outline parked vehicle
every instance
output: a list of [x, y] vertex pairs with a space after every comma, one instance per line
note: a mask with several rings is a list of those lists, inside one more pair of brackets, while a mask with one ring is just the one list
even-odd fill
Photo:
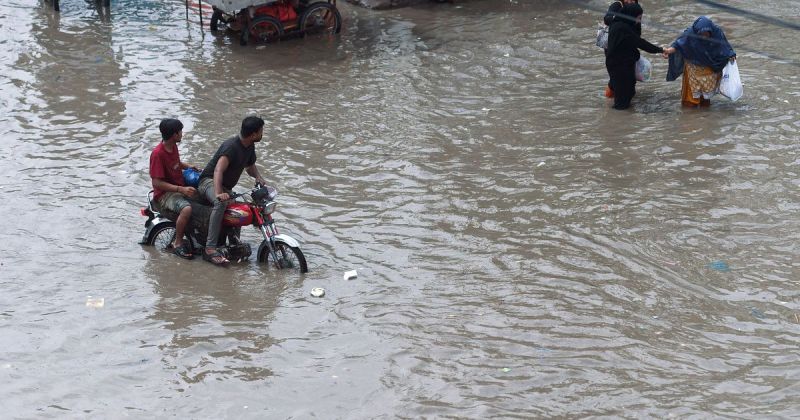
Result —
[[[272, 216], [277, 206], [277, 191], [271, 187], [265, 187], [257, 184], [253, 190], [243, 193], [231, 193], [231, 202], [226, 209], [218, 246], [225, 257], [231, 261], [239, 261], [248, 259], [252, 253], [250, 245], [241, 241], [240, 233], [243, 226], [252, 226], [261, 232], [263, 239], [256, 254], [258, 262], [273, 266], [279, 269], [291, 269], [305, 274], [308, 270], [307, 262], [297, 240], [285, 234], [280, 234]], [[176, 213], [166, 211], [160, 211], [153, 207], [152, 190], [148, 195], [148, 206], [141, 208], [140, 213], [148, 218], [145, 224], [145, 231], [140, 244], [154, 246], [158, 249], [166, 249], [174, 241]], [[204, 250], [211, 206], [192, 200], [192, 220], [186, 234], [192, 253], [199, 256]], [[238, 198], [245, 201], [232, 201]]]
[[308, 34], [332, 34], [339, 33], [341, 29], [341, 15], [336, 6], [336, 0], [275, 0], [264, 3], [253, 3], [249, 0], [205, 0], [213, 9], [210, 25], [212, 31], [220, 30], [221, 25], [226, 25], [229, 30], [240, 32], [240, 44], [245, 45], [249, 43], [267, 43], [276, 41], [290, 35], [304, 36]]

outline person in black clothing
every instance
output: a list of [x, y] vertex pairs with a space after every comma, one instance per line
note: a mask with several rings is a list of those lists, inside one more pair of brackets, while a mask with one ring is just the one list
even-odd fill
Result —
[[[605, 16], [604, 15], [603, 21], [605, 25], [610, 26], [614, 22], [614, 18], [621, 13], [621, 9], [625, 6], [624, 5], [633, 3], [638, 4], [638, 0], [622, 0], [620, 1], [616, 1], [610, 5]], [[635, 26], [635, 30], [637, 34], [641, 36], [641, 22], [637, 22]]]
[[609, 29], [609, 39], [606, 60], [606, 67], [610, 76], [611, 88], [614, 92], [614, 109], [628, 109], [635, 92], [636, 81], [635, 70], [636, 63], [640, 57], [639, 49], [655, 54], [661, 54], [664, 50], [660, 47], [654, 45], [643, 39], [636, 32], [635, 25], [640, 22], [643, 9], [637, 3], [624, 5]]
[[206, 247], [203, 253], [203, 259], [218, 265], [223, 265], [229, 262], [217, 248], [226, 206], [230, 198], [229, 194], [238, 182], [243, 171], [244, 171], [262, 185], [267, 185], [255, 164], [256, 160], [255, 144], [262, 140], [263, 134], [264, 120], [254, 116], [248, 116], [242, 121], [240, 134], [232, 137], [223, 142], [200, 175], [198, 191], [214, 206], [210, 216]]
[[[638, 0], [619, 0], [612, 3], [609, 7], [603, 19], [604, 24], [610, 27], [617, 15], [619, 15], [624, 5], [634, 3], [638, 4]], [[610, 80], [611, 77], [609, 73], [609, 81], [605, 90], [605, 96], [608, 98], [613, 98], [614, 94]], [[641, 22], [637, 22], [635, 29], [636, 33], [641, 37]], [[605, 48], [604, 52], [607, 56], [608, 51]]]

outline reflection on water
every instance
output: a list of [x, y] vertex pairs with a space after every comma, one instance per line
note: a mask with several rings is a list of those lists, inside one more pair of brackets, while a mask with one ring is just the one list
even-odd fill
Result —
[[252, 273], [239, 273], [218, 282], [197, 282], [195, 277], [189, 277], [187, 272], [196, 271], [194, 275], [200, 275], [208, 269], [197, 262], [194, 267], [174, 266], [164, 267], [168, 254], [149, 249], [148, 265], [144, 268], [146, 275], [154, 281], [154, 290], [158, 299], [149, 318], [173, 334], [168, 342], [159, 345], [165, 369], [175, 370], [181, 381], [189, 384], [200, 383], [209, 377], [221, 379], [237, 378], [247, 381], [264, 380], [273, 374], [265, 365], [265, 357], [275, 342], [266, 331], [283, 290], [281, 286], [269, 285]]
[[[606, 76], [601, 52], [590, 42], [600, 12], [571, 3], [472, 1], [376, 12], [339, 4], [346, 23], [341, 35], [324, 39], [298, 39], [262, 48], [238, 45], [236, 34], [203, 32], [196, 22], [186, 22], [183, 2], [118, 1], [106, 16], [91, 2], [63, 1], [60, 16], [34, 0], [15, 0], [0, 7], [0, 135], [4, 139], [0, 175], [1, 222], [0, 372], [5, 409], [16, 417], [138, 417], [154, 413], [194, 417], [530, 417], [620, 415], [630, 417], [775, 415], [790, 418], [795, 410], [793, 382], [800, 310], [792, 282], [797, 276], [797, 192], [798, 80], [794, 66], [751, 51], [797, 57], [798, 33], [687, 1], [647, 5], [646, 38], [666, 45], [698, 14], [710, 14], [724, 26], [739, 54], [746, 95], [736, 104], [719, 98], [708, 110], [681, 110], [678, 83], [641, 83], [631, 112], [613, 111], [601, 91]], [[187, 127], [180, 151], [184, 160], [201, 166], [251, 112], [266, 118], [265, 141], [257, 146], [259, 170], [281, 191], [277, 218], [285, 232], [300, 239], [313, 271], [302, 277], [264, 269], [252, 261], [221, 269], [136, 245], [146, 220], [137, 213], [148, 192], [147, 157], [158, 140], [157, 123], [163, 117], [179, 117]], [[778, 16], [798, 16], [798, 4], [769, 1], [765, 10]], [[86, 307], [87, 295], [105, 299], [103, 308]], [[324, 299], [309, 296], [313, 286], [327, 289]], [[359, 278], [343, 281], [341, 273], [357, 268]], [[667, 63], [655, 57], [655, 73], [665, 73]], [[254, 246], [261, 239], [248, 230], [243, 237]]]

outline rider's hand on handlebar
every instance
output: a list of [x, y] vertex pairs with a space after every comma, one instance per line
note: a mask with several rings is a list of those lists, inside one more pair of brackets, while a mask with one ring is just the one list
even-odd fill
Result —
[[218, 201], [225, 201], [230, 199], [230, 197], [228, 193], [224, 192], [223, 193], [217, 194], [216, 197]]

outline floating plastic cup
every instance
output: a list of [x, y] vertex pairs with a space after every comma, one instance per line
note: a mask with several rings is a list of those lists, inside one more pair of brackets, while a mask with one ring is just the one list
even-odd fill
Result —
[[104, 305], [104, 298], [95, 298], [91, 296], [88, 296], [87, 299], [86, 303], [86, 307], [97, 308], [102, 308]]

